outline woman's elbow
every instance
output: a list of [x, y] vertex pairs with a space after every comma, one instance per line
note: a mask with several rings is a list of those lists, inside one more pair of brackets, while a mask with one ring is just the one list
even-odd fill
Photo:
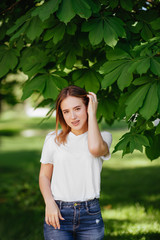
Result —
[[89, 147], [89, 150], [91, 154], [95, 157], [98, 157], [106, 155], [109, 153], [108, 147], [106, 148], [107, 147], [103, 145], [102, 147], [102, 145], [100, 146]]
[[101, 151], [99, 146], [93, 146], [95, 147], [91, 147], [90, 146], [89, 151], [94, 157], [99, 157], [100, 155], [100, 151]]

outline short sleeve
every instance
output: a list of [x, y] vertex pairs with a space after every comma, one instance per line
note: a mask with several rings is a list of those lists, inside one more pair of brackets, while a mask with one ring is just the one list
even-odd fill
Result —
[[52, 132], [48, 134], [45, 139], [42, 151], [41, 156], [40, 162], [44, 164], [49, 164], [47, 163], [54, 164], [54, 160], [55, 144], [56, 144], [54, 140], [55, 139], [55, 135], [54, 132]]
[[112, 134], [106, 131], [102, 131], [104, 132], [101, 132], [101, 135], [103, 139], [107, 144], [108, 145], [109, 153], [105, 156], [104, 156], [99, 157], [103, 160], [109, 160], [111, 157], [110, 151], [110, 147], [112, 142]]

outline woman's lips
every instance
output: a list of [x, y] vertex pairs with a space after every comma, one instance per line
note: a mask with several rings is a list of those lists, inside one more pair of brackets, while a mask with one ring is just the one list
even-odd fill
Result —
[[77, 121], [72, 122], [71, 121], [72, 125], [77, 126], [79, 124], [80, 120], [75, 120]]

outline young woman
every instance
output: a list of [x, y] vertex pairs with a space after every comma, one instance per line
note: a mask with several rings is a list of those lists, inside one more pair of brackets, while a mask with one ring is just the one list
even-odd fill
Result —
[[[96, 118], [97, 105], [98, 105], [96, 94], [92, 92], [87, 93], [84, 89], [76, 86], [70, 86], [63, 89], [58, 96], [56, 104], [56, 131], [49, 133], [46, 137], [41, 156], [41, 167], [39, 177], [39, 183], [41, 192], [45, 202], [45, 211], [44, 234], [45, 240], [102, 240], [104, 236], [104, 225], [99, 204], [100, 190], [100, 174], [102, 167], [103, 160], [107, 160], [111, 157], [109, 150], [112, 140], [110, 132], [100, 132]], [[61, 130], [58, 130], [59, 123], [61, 126]]]

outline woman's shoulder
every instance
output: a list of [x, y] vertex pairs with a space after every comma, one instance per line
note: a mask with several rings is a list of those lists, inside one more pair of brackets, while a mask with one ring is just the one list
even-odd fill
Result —
[[108, 136], [108, 137], [113, 135], [109, 132], [107, 131], [101, 131], [101, 135]]
[[106, 141], [110, 146], [112, 142], [112, 134], [110, 132], [106, 131], [101, 131], [101, 135], [104, 141]]
[[[45, 141], [55, 142], [56, 132], [57, 131], [53, 131], [49, 132], [46, 136]], [[58, 130], [57, 134], [60, 135], [58, 134], [62, 131], [60, 130]]]
[[[53, 131], [49, 132], [46, 136], [46, 137], [55, 136], [56, 136], [56, 131]], [[57, 131], [57, 134], [59, 134], [62, 130], [61, 129]]]

